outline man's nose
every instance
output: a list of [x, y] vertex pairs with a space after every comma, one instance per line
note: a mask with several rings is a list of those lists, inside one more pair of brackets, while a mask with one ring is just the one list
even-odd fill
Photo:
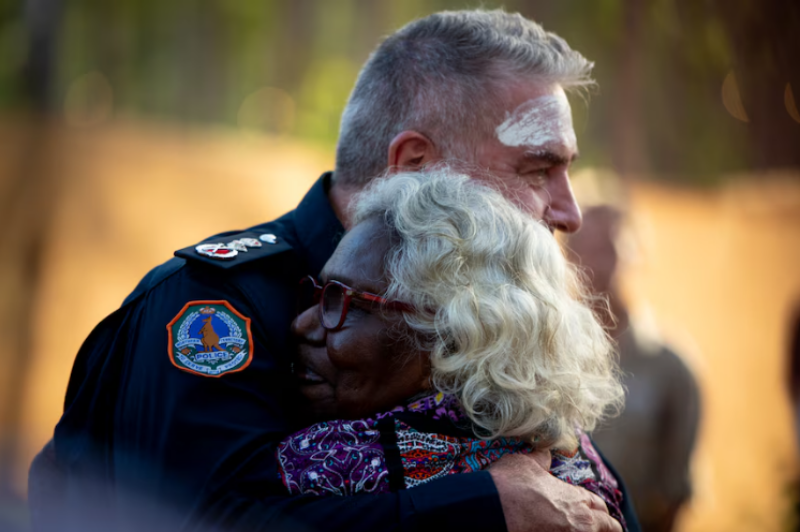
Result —
[[291, 324], [291, 333], [296, 339], [305, 343], [316, 344], [324, 344], [326, 337], [326, 331], [322, 326], [319, 319], [319, 309], [318, 305], [314, 305], [299, 314]]
[[553, 229], [562, 231], [566, 233], [573, 233], [578, 231], [582, 224], [582, 214], [573, 193], [569, 177], [567, 172], [564, 172], [554, 179], [551, 179], [549, 190], [550, 202], [549, 207], [544, 217], [544, 221]]

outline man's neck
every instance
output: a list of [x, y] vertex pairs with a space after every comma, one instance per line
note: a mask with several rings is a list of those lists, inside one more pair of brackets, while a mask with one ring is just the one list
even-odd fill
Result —
[[351, 218], [350, 205], [354, 196], [360, 191], [355, 188], [342, 185], [336, 179], [334, 174], [330, 189], [328, 193], [328, 198], [335, 214], [346, 230], [349, 230], [351, 226]]

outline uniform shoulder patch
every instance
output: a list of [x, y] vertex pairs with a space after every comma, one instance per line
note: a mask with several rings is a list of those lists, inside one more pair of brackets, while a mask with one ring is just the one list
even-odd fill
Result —
[[208, 377], [220, 377], [225, 374], [244, 370], [252, 362], [253, 354], [251, 320], [240, 313], [226, 300], [216, 301], [189, 301], [167, 326], [169, 341], [168, 349], [170, 360], [178, 369]]

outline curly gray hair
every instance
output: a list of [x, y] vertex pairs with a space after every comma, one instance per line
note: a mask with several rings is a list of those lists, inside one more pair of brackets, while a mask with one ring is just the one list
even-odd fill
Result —
[[487, 183], [454, 173], [446, 165], [420, 172], [403, 173], [377, 180], [354, 201], [354, 223], [380, 218], [393, 239], [385, 260], [388, 284], [387, 297], [412, 303], [418, 311], [404, 314], [420, 350], [430, 353], [432, 385], [439, 391], [456, 395], [483, 437], [511, 436], [534, 439], [548, 445], [573, 446], [576, 427], [589, 431], [610, 408], [620, 408], [623, 396], [611, 342], [585, 300], [577, 272], [565, 259], [554, 237], [542, 223], [531, 219]]
[[543, 84], [556, 83], [566, 89], [593, 84], [590, 74], [594, 64], [569, 47], [563, 39], [520, 15], [501, 11], [470, 10], [440, 12], [412, 22], [388, 37], [373, 53], [361, 71], [342, 116], [336, 159], [335, 180], [341, 184], [359, 188], [386, 170], [389, 142], [403, 130], [414, 130], [429, 137], [445, 158], [472, 162], [475, 143], [492, 133], [506, 111], [500, 103], [505, 96], [504, 88], [511, 80], [532, 79]]

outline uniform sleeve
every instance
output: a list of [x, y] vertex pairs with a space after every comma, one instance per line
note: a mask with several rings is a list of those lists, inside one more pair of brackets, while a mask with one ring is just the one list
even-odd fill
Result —
[[205, 504], [203, 510], [195, 516], [193, 530], [260, 531], [284, 530], [367, 531], [409, 531], [435, 529], [450, 530], [506, 531], [506, 527], [501, 505], [493, 482], [488, 472], [482, 472], [449, 476], [410, 490], [375, 495], [363, 494], [347, 497], [284, 496], [258, 497], [239, 490], [222, 493]]
[[[287, 332], [294, 313], [294, 285], [283, 280], [297, 277], [297, 272], [281, 273], [279, 263], [269, 275], [254, 268], [221, 272], [201, 268], [181, 268], [164, 279], [154, 276], [153, 284], [95, 330], [79, 361], [55, 442], [67, 464], [67, 475], [76, 476], [90, 469], [97, 481], [112, 484], [115, 489], [101, 490], [91, 503], [112, 507], [116, 519], [129, 523], [163, 524], [192, 523], [192, 528], [206, 530], [271, 530], [287, 528], [313, 530], [413, 530], [424, 522], [463, 527], [480, 522], [485, 530], [506, 530], [499, 498], [489, 473], [455, 476], [409, 492], [343, 498], [289, 497], [278, 477], [273, 447], [294, 428], [294, 399], [289, 370]], [[212, 378], [176, 367], [169, 353], [169, 326], [189, 303], [206, 304], [222, 301], [251, 322], [251, 361], [243, 370]], [[69, 500], [79, 500], [86, 490], [80, 486]], [[92, 423], [93, 431], [85, 432], [85, 424]]]

